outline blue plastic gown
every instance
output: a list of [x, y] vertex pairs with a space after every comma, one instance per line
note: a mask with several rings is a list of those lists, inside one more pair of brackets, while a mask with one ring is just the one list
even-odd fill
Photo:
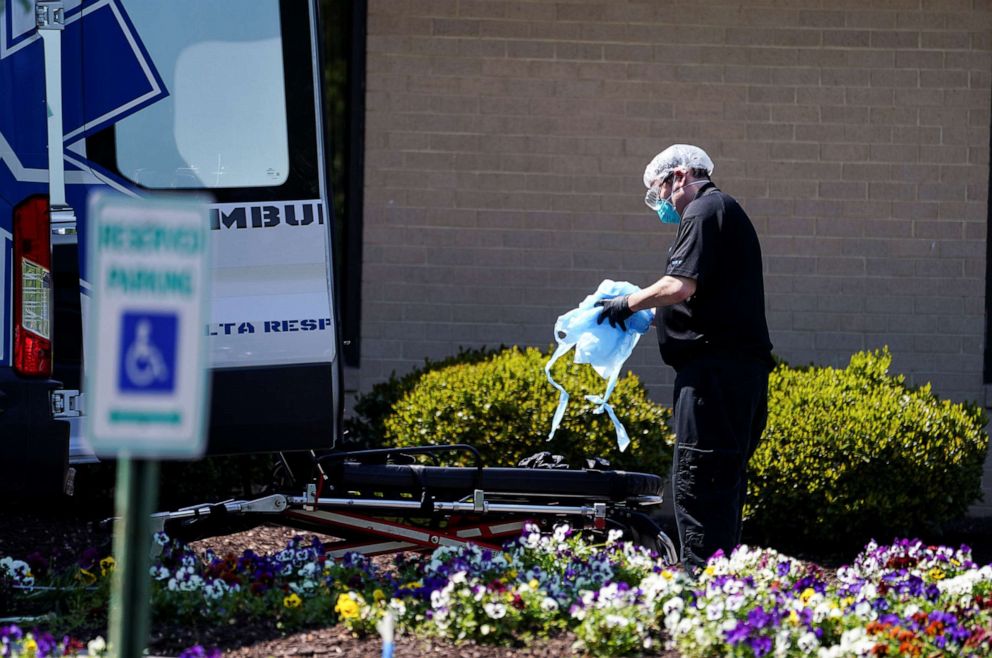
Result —
[[625, 323], [627, 327], [626, 331], [618, 327], [611, 327], [607, 321], [597, 325], [597, 319], [602, 309], [593, 305], [598, 301], [639, 291], [638, 287], [626, 282], [617, 282], [607, 279], [602, 282], [594, 293], [586, 297], [578, 307], [559, 317], [555, 325], [555, 337], [558, 347], [546, 365], [545, 370], [548, 380], [560, 393], [559, 403], [553, 419], [548, 439], [553, 437], [560, 424], [569, 400], [569, 393], [552, 378], [551, 369], [554, 363], [571, 349], [575, 348], [574, 362], [588, 364], [608, 382], [603, 396], [587, 395], [586, 399], [596, 405], [593, 414], [607, 412], [615, 427], [619, 450], [624, 451], [630, 443], [626, 430], [608, 403], [608, 399], [614, 388], [624, 363], [631, 354], [641, 335], [647, 332], [654, 320], [654, 310], [644, 310], [634, 313]]

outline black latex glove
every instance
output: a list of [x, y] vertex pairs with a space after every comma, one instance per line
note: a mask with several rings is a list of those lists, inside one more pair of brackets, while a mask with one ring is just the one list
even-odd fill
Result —
[[608, 321], [611, 327], [616, 328], [618, 325], [624, 331], [628, 330], [624, 322], [635, 313], [629, 307], [628, 295], [615, 297], [605, 300], [601, 300], [595, 303], [594, 306], [603, 308], [597, 319], [597, 324], [602, 324], [604, 320]]

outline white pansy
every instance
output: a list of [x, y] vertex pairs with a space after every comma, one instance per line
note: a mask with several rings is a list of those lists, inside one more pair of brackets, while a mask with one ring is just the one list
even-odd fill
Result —
[[555, 526], [553, 534], [555, 540], [560, 543], [565, 541], [568, 535], [571, 531], [570, 525], [566, 524], [561, 524]]
[[612, 628], [623, 627], [627, 626], [630, 622], [627, 618], [621, 615], [613, 614], [607, 614], [604, 618], [604, 622], [607, 627]]
[[163, 566], [159, 565], [150, 567], [150, 576], [156, 580], [163, 580], [169, 578], [170, 574], [169, 570]]
[[666, 616], [675, 612], [681, 612], [684, 607], [684, 602], [682, 598], [674, 597], [665, 601], [662, 607], [663, 612]]
[[87, 652], [88, 656], [101, 656], [106, 652], [108, 645], [102, 636], [98, 636], [87, 643]]
[[810, 654], [814, 652], [819, 646], [819, 641], [815, 634], [811, 632], [807, 632], [801, 636], [797, 642], [797, 646], [803, 653]]

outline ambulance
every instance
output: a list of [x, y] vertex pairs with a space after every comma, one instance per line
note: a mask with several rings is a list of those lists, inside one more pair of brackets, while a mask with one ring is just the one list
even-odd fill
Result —
[[[329, 146], [324, 127], [321, 48], [317, 0], [0, 0], [0, 491], [26, 494], [71, 490], [75, 465], [97, 460], [85, 436], [84, 339], [93, 291], [86, 263], [87, 199], [97, 189], [137, 198], [165, 193], [206, 196], [209, 201], [210, 319], [202, 328], [207, 340], [211, 386], [207, 455], [332, 448], [340, 412], [340, 368], [332, 259], [332, 212], [329, 184]], [[99, 322], [100, 331], [118, 331], [109, 323]]]

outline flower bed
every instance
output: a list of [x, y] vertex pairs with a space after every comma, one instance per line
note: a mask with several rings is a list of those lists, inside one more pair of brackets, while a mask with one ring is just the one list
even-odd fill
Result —
[[[220, 622], [266, 620], [287, 631], [341, 622], [357, 634], [372, 634], [389, 619], [401, 631], [462, 641], [506, 645], [559, 635], [568, 628], [578, 638], [576, 650], [595, 656], [617, 656], [676, 649], [685, 657], [734, 656], [976, 656], [992, 655], [992, 567], [974, 564], [969, 548], [952, 549], [903, 540], [883, 547], [871, 542], [849, 566], [830, 572], [767, 549], [739, 548], [729, 556], [715, 555], [697, 582], [663, 565], [653, 554], [611, 536], [599, 545], [561, 525], [549, 536], [531, 528], [500, 552], [475, 547], [438, 549], [428, 558], [399, 558], [385, 570], [357, 554], [335, 562], [319, 541], [296, 538], [279, 554], [201, 555], [160, 535], [163, 552], [152, 568], [154, 614], [201, 628]], [[0, 646], [2, 656], [74, 656], [84, 645], [32, 633], [33, 646], [26, 643], [27, 632], [8, 629]], [[0, 582], [7, 582], [14, 602], [39, 586], [26, 563], [0, 561]], [[209, 655], [202, 647], [194, 647], [186, 655]]]

